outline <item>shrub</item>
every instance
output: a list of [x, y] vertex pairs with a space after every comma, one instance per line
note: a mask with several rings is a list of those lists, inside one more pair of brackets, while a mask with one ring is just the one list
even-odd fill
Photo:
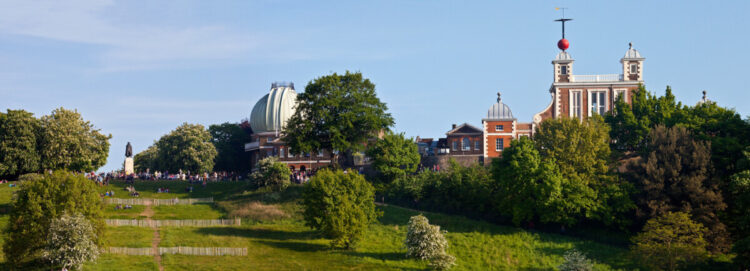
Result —
[[430, 225], [428, 219], [422, 215], [418, 215], [410, 218], [408, 225], [408, 231], [404, 243], [407, 250], [407, 257], [430, 261], [433, 268], [438, 269], [448, 269], [454, 265], [455, 258], [447, 253], [448, 243], [437, 225]]
[[574, 249], [566, 252], [564, 256], [564, 261], [558, 268], [559, 271], [593, 271], [593, 263], [589, 260], [587, 258], [584, 254]]
[[95, 235], [94, 229], [89, 221], [83, 216], [79, 214], [72, 216], [64, 213], [62, 216], [52, 221], [50, 225], [47, 244], [43, 252], [43, 258], [47, 260], [56, 266], [61, 266], [65, 268], [79, 269], [84, 262], [95, 260], [99, 253], [97, 245], [94, 243]]
[[6, 229], [6, 238], [3, 248], [6, 257], [12, 264], [17, 265], [27, 261], [36, 259], [41, 251], [47, 246], [50, 234], [49, 230], [51, 223], [65, 213], [82, 214], [91, 224], [95, 233], [94, 243], [99, 244], [104, 228], [102, 201], [98, 194], [96, 185], [81, 175], [62, 171], [57, 171], [50, 175], [45, 174], [41, 178], [23, 182], [13, 201], [8, 225]]
[[661, 216], [648, 220], [641, 233], [633, 238], [634, 245], [632, 251], [643, 260], [644, 264], [649, 265], [654, 269], [661, 268], [672, 270], [677, 270], [677, 267], [682, 264], [702, 261], [706, 254], [706, 242], [703, 238], [703, 234], [706, 230], [701, 224], [692, 221], [687, 213], [679, 212], [668, 212]]
[[362, 236], [370, 223], [374, 222], [379, 214], [375, 209], [374, 198], [374, 189], [370, 183], [365, 180], [363, 176], [355, 172], [345, 173], [340, 170], [334, 171], [327, 169], [322, 169], [305, 185], [302, 197], [304, 209], [303, 213], [305, 224], [321, 232], [328, 238], [333, 239], [331, 243], [332, 247], [351, 248]]
[[253, 172], [251, 176], [254, 182], [257, 187], [269, 187], [276, 191], [280, 191], [289, 186], [291, 182], [290, 179], [291, 171], [285, 164], [277, 162], [274, 157], [267, 157], [259, 161], [257, 171]]

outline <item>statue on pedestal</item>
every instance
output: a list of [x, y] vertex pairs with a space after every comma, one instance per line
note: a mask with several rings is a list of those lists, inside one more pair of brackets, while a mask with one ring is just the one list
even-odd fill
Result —
[[132, 147], [130, 142], [128, 142], [126, 146], [126, 150], [125, 155], [127, 157], [131, 157], [133, 156], [132, 151]]

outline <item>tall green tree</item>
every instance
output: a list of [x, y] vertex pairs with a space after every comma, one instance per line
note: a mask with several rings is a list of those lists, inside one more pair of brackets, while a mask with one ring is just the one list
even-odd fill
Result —
[[[624, 97], [619, 97], [615, 102], [614, 108], [605, 114], [605, 122], [611, 127], [610, 134], [612, 141], [612, 148], [623, 152], [639, 150], [643, 143], [650, 129], [649, 124], [650, 122], [647, 117], [643, 117], [637, 118], [634, 113], [630, 105], [626, 103]], [[643, 95], [644, 90], [638, 90], [635, 96]]]
[[217, 150], [211, 141], [211, 134], [205, 129], [203, 125], [184, 123], [168, 134], [163, 136], [156, 142], [157, 154], [158, 163], [160, 170], [167, 170], [172, 172], [176, 172], [180, 170], [187, 171], [194, 173], [211, 172], [214, 166], [214, 160], [217, 154]]
[[134, 167], [136, 172], [143, 172], [148, 169], [152, 171], [159, 170], [158, 157], [158, 149], [155, 143], [147, 148], [147, 149], [135, 154], [134, 159]]
[[214, 168], [215, 171], [242, 172], [249, 171], [250, 161], [250, 156], [244, 150], [244, 144], [251, 141], [251, 136], [237, 123], [226, 123], [210, 125], [208, 130], [211, 135], [211, 141], [214, 145], [217, 151]]
[[12, 110], [8, 109], [6, 114], [0, 113], [0, 176], [9, 176], [14, 179], [21, 175], [26, 173], [37, 172], [40, 170], [40, 157], [37, 144], [40, 125], [39, 120], [34, 117], [32, 113], [22, 110]]
[[735, 241], [732, 251], [738, 255], [735, 258], [735, 263], [740, 267], [745, 269], [750, 268], [750, 147], [748, 147], [744, 153], [745, 158], [738, 162], [738, 167], [741, 171], [731, 176], [728, 188], [729, 194], [728, 206], [726, 214], [728, 218], [728, 222]]
[[90, 122], [83, 119], [80, 113], [62, 108], [59, 108], [52, 111], [51, 115], [46, 115], [41, 118], [41, 125], [40, 146], [43, 169], [64, 169], [74, 171], [93, 171], [106, 164], [110, 145], [109, 140], [112, 136], [103, 134], [97, 129]]
[[5, 230], [6, 237], [3, 249], [6, 259], [15, 266], [37, 259], [50, 240], [49, 231], [52, 221], [66, 213], [71, 214], [81, 214], [90, 222], [94, 229], [95, 235], [94, 243], [101, 245], [101, 237], [105, 228], [103, 217], [103, 205], [95, 184], [80, 174], [75, 174], [63, 171], [56, 171], [52, 174], [40, 175], [22, 182], [13, 200], [9, 221]]
[[692, 221], [687, 213], [681, 212], [667, 212], [649, 220], [644, 227], [642, 232], [633, 238], [634, 246], [631, 248], [635, 255], [643, 260], [644, 265], [651, 267], [650, 269], [658, 270], [662, 269], [671, 270], [676, 270], [683, 265], [703, 260], [706, 255], [706, 242], [703, 238], [703, 234], [706, 230], [700, 223], [696, 223]]
[[575, 199], [568, 201], [563, 199], [573, 195], [566, 195], [570, 189], [563, 189], [564, 180], [555, 164], [548, 160], [543, 160], [536, 148], [532, 140], [526, 137], [522, 137], [518, 140], [513, 140], [510, 147], [504, 150], [501, 158], [493, 160], [492, 165], [493, 176], [496, 182], [495, 202], [497, 203], [497, 210], [504, 215], [511, 217], [514, 224], [519, 225], [523, 222], [533, 221], [552, 222], [571, 224], [577, 220], [575, 216], [585, 206], [579, 206], [579, 202]]
[[303, 215], [306, 225], [320, 231], [326, 237], [332, 239], [331, 246], [337, 248], [351, 248], [361, 239], [368, 227], [380, 214], [376, 211], [374, 201], [374, 189], [370, 183], [365, 180], [363, 176], [355, 172], [344, 173], [340, 170], [332, 171], [327, 168], [317, 172], [305, 186], [303, 191], [302, 200], [304, 208]]
[[638, 208], [638, 216], [645, 219], [657, 217], [668, 212], [687, 212], [696, 220], [708, 228], [707, 238], [713, 251], [726, 251], [729, 245], [726, 227], [718, 218], [718, 214], [726, 208], [721, 192], [716, 181], [710, 178], [711, 166], [709, 145], [705, 142], [694, 140], [687, 129], [683, 127], [676, 127], [668, 128], [660, 125], [653, 129], [649, 135], [649, 140], [646, 148], [647, 152], [641, 160], [631, 165], [632, 177], [638, 192], [635, 197]]
[[386, 104], [380, 101], [375, 92], [375, 86], [370, 80], [363, 77], [361, 73], [352, 73], [347, 71], [343, 76], [336, 73], [315, 79], [306, 86], [305, 91], [297, 96], [296, 111], [287, 122], [283, 139], [294, 153], [312, 152], [324, 150], [329, 152], [334, 163], [338, 162], [338, 156], [337, 151], [347, 152], [363, 150], [366, 141], [377, 136], [380, 131], [386, 130], [395, 123], [387, 110]]
[[399, 134], [388, 132], [385, 136], [375, 142], [375, 144], [368, 149], [367, 154], [373, 161], [374, 168], [381, 174], [383, 183], [388, 184], [395, 179], [404, 177], [408, 174], [416, 172], [420, 159], [417, 146], [411, 138], [405, 138], [403, 133]]
[[618, 180], [611, 170], [609, 128], [600, 116], [592, 116], [582, 122], [576, 119], [566, 118], [544, 120], [538, 127], [534, 139], [537, 150], [542, 158], [557, 165], [563, 181], [562, 187], [568, 196], [561, 204], [570, 205], [566, 211], [555, 213], [561, 215], [569, 215], [562, 222], [569, 225], [580, 220], [573, 217], [597, 220], [607, 224], [617, 224], [622, 226], [628, 223], [627, 219], [623, 219], [622, 213], [626, 212], [634, 207], [628, 198], [628, 185]]

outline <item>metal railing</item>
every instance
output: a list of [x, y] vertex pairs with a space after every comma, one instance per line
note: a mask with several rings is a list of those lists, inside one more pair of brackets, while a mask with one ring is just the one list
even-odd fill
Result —
[[602, 75], [571, 75], [570, 80], [570, 82], [610, 82], [623, 81], [623, 75], [621, 74], [606, 74]]
[[225, 226], [241, 226], [241, 218], [235, 218], [233, 219], [225, 219], [203, 220], [195, 220], [191, 219], [185, 220], [149, 220], [127, 219], [105, 219], [106, 225], [109, 226], [125, 226], [148, 227], [202, 227]]
[[240, 248], [220, 247], [158, 247], [155, 252], [153, 248], [109, 247], [103, 250], [104, 253], [115, 254], [148, 256], [153, 255], [158, 251], [158, 255], [171, 254], [189, 255], [208, 256], [247, 256], [247, 247]]
[[207, 198], [187, 198], [179, 199], [181, 198], [165, 199], [137, 198], [105, 198], [105, 204], [115, 204], [138, 205], [152, 205], [156, 206], [161, 205], [189, 205], [199, 203], [210, 203], [214, 202], [213, 197]]

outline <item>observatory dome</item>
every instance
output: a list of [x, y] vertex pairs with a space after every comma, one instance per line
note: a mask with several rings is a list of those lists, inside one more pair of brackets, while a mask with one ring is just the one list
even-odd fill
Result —
[[254, 133], [275, 132], [281, 132], [288, 119], [293, 115], [296, 102], [297, 93], [295, 92], [293, 83], [273, 83], [270, 92], [264, 96], [256, 103], [251, 112], [250, 121], [250, 125]]

